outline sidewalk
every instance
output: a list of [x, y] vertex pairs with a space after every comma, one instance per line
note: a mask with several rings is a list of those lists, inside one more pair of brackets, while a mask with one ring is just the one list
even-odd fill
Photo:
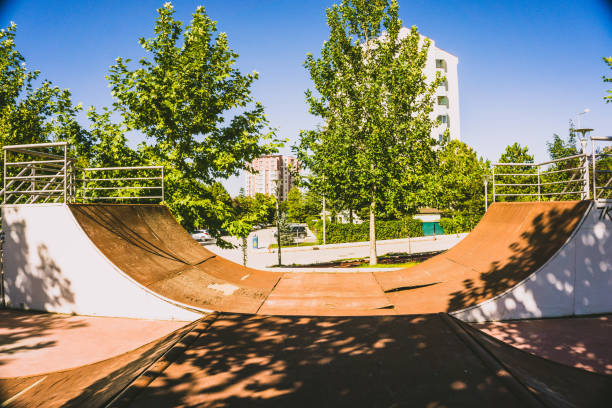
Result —
[[[333, 244], [301, 247], [283, 247], [281, 250], [282, 264], [286, 265], [297, 264], [310, 264], [328, 262], [340, 259], [369, 257], [369, 242], [356, 242], [352, 243]], [[394, 252], [404, 252], [414, 254], [447, 250], [463, 239], [467, 233], [413, 238], [408, 239], [384, 240], [377, 241], [377, 252], [379, 256]], [[249, 247], [248, 252], [247, 266], [260, 269], [266, 268], [278, 264], [278, 259], [277, 249], [260, 248], [256, 249]], [[218, 255], [237, 263], [242, 263], [242, 251], [238, 249], [222, 249], [215, 245], [208, 245], [207, 248]], [[252, 236], [249, 236], [249, 244], [252, 245]], [[360, 268], [350, 268], [357, 272]], [[277, 267], [273, 270], [281, 271]], [[303, 272], [310, 271], [306, 268]]]

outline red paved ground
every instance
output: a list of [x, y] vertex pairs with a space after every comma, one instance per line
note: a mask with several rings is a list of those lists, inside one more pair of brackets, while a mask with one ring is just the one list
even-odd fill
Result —
[[610, 375], [612, 374], [612, 314], [608, 315], [592, 317], [579, 317], [567, 319], [552, 319], [530, 320], [473, 324], [473, 326], [513, 346], [536, 355], [578, 368]]
[[161, 337], [185, 325], [187, 322], [158, 321], [118, 318], [78, 316], [26, 312], [11, 310], [0, 310], [0, 378], [27, 376], [71, 368], [103, 360], [137, 348]]

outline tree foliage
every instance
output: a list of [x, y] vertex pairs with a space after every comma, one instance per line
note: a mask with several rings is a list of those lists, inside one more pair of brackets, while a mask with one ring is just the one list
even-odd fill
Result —
[[[435, 123], [430, 117], [434, 102], [433, 97], [443, 78], [439, 75], [432, 81], [428, 81], [423, 71], [428, 55], [429, 41], [422, 38], [414, 26], [409, 32], [401, 31], [402, 23], [399, 18], [397, 1], [344, 0], [340, 5], [335, 5], [327, 10], [327, 21], [330, 31], [329, 38], [325, 41], [319, 59], [308, 53], [305, 65], [314, 83], [315, 92], [308, 90], [306, 96], [310, 112], [324, 120], [322, 128], [302, 132], [300, 142], [296, 149], [300, 160], [311, 172], [316, 190], [347, 208], [354, 208], [364, 203], [370, 204], [372, 221], [377, 208], [400, 214], [408, 213], [415, 210], [421, 197], [423, 177], [435, 167], [434, 139], [429, 136]], [[373, 221], [370, 242], [375, 253], [375, 230]]]
[[321, 198], [312, 190], [307, 190], [304, 194], [298, 187], [294, 186], [289, 192], [287, 202], [287, 211], [289, 219], [293, 222], [305, 223], [310, 216], [315, 218], [319, 217], [322, 210]]
[[476, 225], [484, 213], [484, 176], [490, 174], [490, 164], [483, 159], [478, 157], [475, 151], [465, 143], [456, 140], [452, 140], [445, 144], [437, 153], [439, 168], [435, 175], [436, 180], [428, 184], [436, 189], [427, 193], [432, 199], [430, 205], [443, 211], [447, 215], [462, 219], [461, 225], [465, 225], [470, 229]]
[[280, 143], [273, 130], [269, 129], [263, 106], [251, 98], [250, 89], [258, 73], [244, 75], [234, 66], [238, 55], [230, 49], [226, 33], [217, 33], [216, 23], [206, 13], [203, 7], [198, 7], [192, 17], [191, 23], [183, 28], [183, 23], [175, 19], [172, 3], [166, 3], [158, 12], [153, 38], [139, 40], [147, 55], [134, 64], [130, 59], [118, 58], [107, 76], [115, 100], [114, 107], [121, 115], [127, 129], [141, 131], [148, 139], [140, 148], [143, 156], [152, 164], [163, 165], [167, 172], [167, 201], [170, 208], [187, 228], [205, 225], [215, 233], [232, 208], [212, 200], [214, 195], [209, 186], [217, 179], [235, 175], [255, 157], [275, 152]]
[[[537, 186], [518, 186], [515, 184], [537, 184], [537, 167], [528, 165], [517, 166], [499, 166], [495, 168], [496, 194], [499, 194], [497, 201], [532, 201], [534, 196], [527, 194], [537, 194]], [[521, 146], [518, 142], [511, 145], [508, 145], [498, 161], [501, 163], [534, 163], [534, 156], [530, 154], [527, 146]]]
[[243, 263], [246, 267], [247, 259], [247, 247], [248, 243], [247, 239], [249, 235], [253, 230], [254, 225], [268, 221], [274, 216], [276, 199], [270, 195], [258, 194], [254, 197], [249, 197], [242, 194], [232, 200], [233, 215], [224, 225], [227, 229], [230, 235], [239, 238], [241, 248], [243, 255]]
[[[582, 191], [584, 182], [580, 181], [584, 176], [580, 168], [584, 162], [579, 158], [574, 158], [553, 163], [546, 168], [541, 176], [541, 182], [545, 184], [541, 187], [541, 192], [544, 193], [543, 200], [574, 199], [581, 197], [574, 194], [562, 194], [565, 192]], [[565, 141], [557, 134], [553, 134], [553, 140], [546, 143], [547, 149], [551, 160], [555, 160], [577, 155], [583, 152], [577, 146], [577, 142], [572, 120], [569, 124], [569, 135]]]
[[92, 142], [88, 133], [77, 123], [77, 116], [82, 109], [81, 105], [72, 103], [70, 91], [53, 85], [49, 80], [41, 80], [39, 70], [28, 70], [24, 56], [17, 50], [15, 40], [17, 27], [15, 23], [0, 31], [0, 145], [39, 143], [54, 141], [69, 141], [76, 150], [71, 153], [82, 158], [89, 158]]

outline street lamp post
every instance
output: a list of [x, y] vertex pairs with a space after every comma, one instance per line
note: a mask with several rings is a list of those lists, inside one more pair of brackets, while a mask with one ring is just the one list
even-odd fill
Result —
[[488, 182], [490, 178], [490, 176], [489, 175], [485, 175], [483, 176], [484, 182], [484, 186], [485, 204], [485, 213], [488, 209]]
[[581, 127], [581, 122], [580, 124], [581, 116], [582, 115], [583, 115], [591, 111], [589, 110], [591, 109], [587, 108], [583, 111], [577, 114], [578, 129], [582, 128]]

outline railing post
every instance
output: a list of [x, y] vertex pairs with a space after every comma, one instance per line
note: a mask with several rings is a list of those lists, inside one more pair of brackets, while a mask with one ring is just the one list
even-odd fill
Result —
[[538, 190], [538, 201], [541, 201], [541, 171], [539, 163], [537, 166], [537, 170]]
[[162, 203], [165, 203], [165, 192], [164, 175], [164, 167], [162, 166], [161, 170], [162, 184], [161, 182], [162, 192]]
[[7, 170], [7, 152], [8, 151], [4, 150], [4, 156], [3, 183], [3, 204], [6, 204], [6, 192], [7, 184], [6, 180], [7, 174], [6, 168]]
[[496, 202], [496, 198], [495, 179], [495, 165], [493, 165], [492, 168], [492, 196], [493, 202]]
[[64, 200], [64, 204], [68, 203], [67, 202], [67, 145], [64, 145], [64, 168], [63, 166], [64, 174], [64, 186], [63, 190]]
[[583, 184], [584, 188], [583, 195], [583, 200], [588, 200], [590, 197], [590, 181], [589, 166], [588, 162], [589, 160], [588, 155], [586, 152], [583, 157], [584, 162], [582, 167], [583, 175]]
[[86, 171], [84, 170], [83, 169], [82, 187], [82, 202], [84, 203], [86, 202], [85, 197], [86, 199]]
[[488, 209], [488, 204], [487, 189], [488, 185], [487, 176], [485, 176], [484, 179], [484, 184], [485, 202], [485, 214]]
[[596, 155], [595, 146], [595, 142], [591, 137], [592, 147], [592, 159], [593, 179], [593, 200], [597, 200], [597, 185], [596, 164]]

